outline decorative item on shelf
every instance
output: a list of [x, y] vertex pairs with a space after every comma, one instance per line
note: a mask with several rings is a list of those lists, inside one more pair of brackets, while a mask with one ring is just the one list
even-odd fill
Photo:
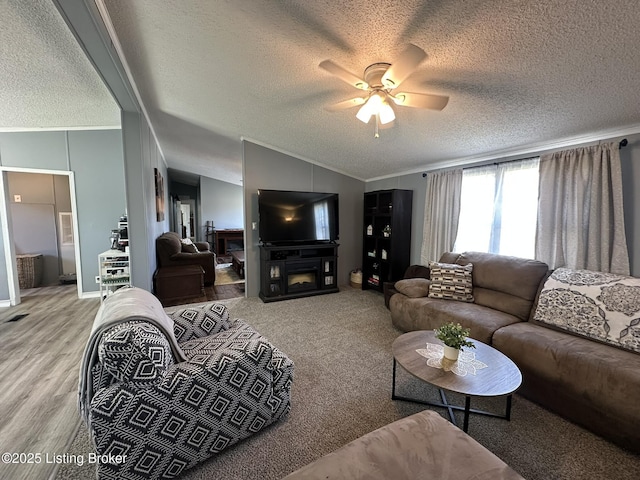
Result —
[[372, 225], [368, 225], [367, 228], [367, 234], [368, 236], [372, 236], [373, 234], [373, 227]]
[[112, 250], [116, 250], [119, 248], [120, 234], [120, 230], [118, 229], [114, 229], [111, 231], [110, 240], [111, 244], [110, 246]]
[[281, 278], [280, 277], [280, 270], [279, 266], [275, 265], [276, 266], [271, 266], [270, 271], [270, 278], [275, 279]]
[[475, 348], [475, 345], [470, 341], [467, 338], [470, 333], [470, 330], [463, 327], [458, 323], [456, 324], [449, 322], [434, 330], [436, 338], [444, 343], [444, 357], [449, 360], [457, 361], [460, 350], [464, 347]]
[[374, 248], [372, 251], [368, 251], [367, 253], [369, 257], [371, 257], [375, 258], [376, 256], [376, 251]]
[[391, 235], [391, 229], [390, 225], [387, 224], [384, 228], [383, 231], [383, 236], [386, 237], [390, 237]]
[[386, 260], [387, 258], [387, 251], [384, 249], [382, 249], [381, 254], [381, 259]]

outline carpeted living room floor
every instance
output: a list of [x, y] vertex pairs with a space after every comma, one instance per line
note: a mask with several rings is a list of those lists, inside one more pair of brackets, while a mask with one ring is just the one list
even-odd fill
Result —
[[[238, 298], [223, 300], [233, 316], [244, 318], [295, 361], [295, 375], [292, 390], [292, 410], [286, 418], [183, 474], [181, 479], [277, 479], [364, 434], [393, 421], [424, 409], [421, 405], [391, 399], [392, 362], [391, 343], [401, 333], [393, 327], [381, 294], [342, 287], [340, 293], [265, 304], [257, 298]], [[635, 479], [640, 465], [640, 457], [623, 450], [515, 394], [511, 421], [488, 417], [471, 416], [469, 434], [529, 480], [570, 479]], [[398, 376], [398, 393], [438, 401], [437, 392], [400, 370]], [[56, 478], [61, 480], [94, 478], [95, 473], [91, 465], [60, 465]], [[91, 449], [85, 427], [81, 425], [67, 453], [86, 456]], [[504, 398], [473, 402], [472, 408], [504, 409]], [[445, 409], [434, 409], [447, 418]]]

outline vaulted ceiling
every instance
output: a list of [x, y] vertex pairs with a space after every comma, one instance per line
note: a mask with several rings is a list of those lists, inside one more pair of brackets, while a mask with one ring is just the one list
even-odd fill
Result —
[[[482, 0], [289, 1], [239, 0], [97, 0], [133, 79], [169, 167], [236, 183], [241, 183], [241, 139], [245, 138], [364, 180], [515, 154], [640, 131], [640, 12], [636, 1]], [[47, 0], [28, 2], [9, 0], [1, 3], [0, 127], [75, 126], [118, 123], [113, 105], [63, 23]], [[449, 104], [441, 111], [395, 106], [396, 120], [375, 139], [373, 126], [356, 120], [357, 108], [331, 112], [325, 107], [358, 95], [359, 91], [318, 67], [321, 62], [329, 59], [360, 77], [370, 63], [392, 62], [410, 42], [425, 50], [428, 57], [402, 85], [402, 90], [450, 96]]]

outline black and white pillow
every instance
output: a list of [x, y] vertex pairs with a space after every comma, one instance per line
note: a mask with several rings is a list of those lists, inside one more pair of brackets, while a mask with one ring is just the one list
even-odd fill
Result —
[[463, 265], [434, 262], [429, 262], [430, 274], [429, 297], [434, 298], [470, 302], [474, 302], [473, 291], [472, 277], [473, 265], [471, 264]]
[[173, 365], [173, 358], [169, 344], [165, 336], [157, 327], [145, 322], [126, 322], [113, 327], [104, 334], [98, 348], [99, 359], [104, 368], [119, 381], [140, 386], [157, 383], [162, 380], [169, 366]]
[[181, 239], [182, 251], [182, 252], [189, 253], [199, 253], [197, 246], [193, 243], [191, 239], [187, 238], [183, 239]]
[[213, 303], [198, 307], [190, 307], [178, 310], [167, 314], [174, 322], [174, 333], [178, 342], [182, 343], [195, 337], [199, 338], [215, 334], [228, 329], [230, 325], [228, 308], [224, 305], [219, 303]]

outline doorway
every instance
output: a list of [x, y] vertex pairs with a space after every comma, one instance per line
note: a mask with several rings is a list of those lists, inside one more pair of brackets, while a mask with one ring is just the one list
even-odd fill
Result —
[[72, 172], [46, 171], [42, 170], [2, 168], [2, 196], [3, 238], [9, 294], [9, 304], [14, 305], [20, 304], [21, 295], [28, 293], [28, 289], [70, 283], [81, 285], [79, 248], [77, 240], [77, 224], [75, 202], [75, 192]]

